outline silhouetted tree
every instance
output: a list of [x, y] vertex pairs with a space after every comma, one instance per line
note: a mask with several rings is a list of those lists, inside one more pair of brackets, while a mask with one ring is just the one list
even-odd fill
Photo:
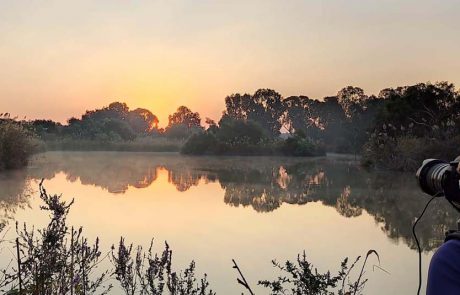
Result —
[[422, 83], [411, 86], [399, 87], [395, 89], [385, 89], [380, 95], [385, 97], [383, 108], [378, 117], [378, 129], [382, 130], [384, 124], [396, 126], [395, 135], [409, 133], [413, 135], [422, 137], [428, 135], [441, 139], [448, 137], [455, 133], [460, 124], [460, 96], [453, 84], [446, 82], [440, 82], [434, 84], [426, 83]]
[[334, 96], [335, 97], [324, 97], [323, 102], [317, 105], [317, 110], [319, 121], [319, 127], [323, 130], [322, 137], [329, 151], [341, 151], [346, 150], [346, 135], [344, 134], [345, 128], [346, 116], [343, 110], [338, 101], [338, 98]]
[[365, 102], [367, 99], [367, 97], [362, 89], [358, 87], [348, 86], [339, 91], [337, 95], [338, 101], [348, 118], [352, 117], [355, 112], [361, 112], [364, 107]]
[[252, 98], [250, 94], [242, 94], [244, 95], [238, 94], [233, 94], [225, 98], [226, 109], [224, 113], [231, 118], [239, 120], [248, 120], [248, 114], [250, 111]]
[[60, 123], [52, 121], [53, 120], [33, 120], [31, 123], [33, 130], [37, 135], [41, 136], [45, 136], [53, 134], [56, 135], [61, 132], [62, 126]]
[[419, 165], [423, 159], [440, 157], [446, 159], [457, 157], [460, 138], [457, 131], [460, 126], [460, 96], [453, 84], [445, 82], [433, 83], [420, 83], [415, 85], [382, 90], [379, 96], [383, 98], [383, 104], [376, 118], [376, 122], [364, 149], [364, 163], [373, 166], [381, 166], [396, 170], [413, 170]]
[[284, 112], [284, 109], [281, 95], [275, 91], [270, 89], [258, 89], [252, 96], [247, 94], [242, 95], [238, 94], [233, 94], [225, 98], [226, 104], [226, 110], [224, 114], [234, 119], [241, 120], [250, 120], [256, 122], [272, 136], [278, 136], [282, 125], [281, 122], [281, 118]]
[[322, 126], [320, 125], [319, 108], [321, 102], [310, 99], [305, 96], [292, 96], [283, 100], [285, 112], [282, 118], [283, 127], [291, 133], [303, 131], [308, 137], [318, 139], [321, 135]]
[[252, 121], [248, 121], [236, 120], [226, 116], [224, 116], [219, 122], [219, 130], [216, 137], [224, 142], [232, 144], [245, 142], [253, 144], [257, 144], [267, 137], [265, 130], [257, 123]]
[[199, 113], [191, 111], [188, 107], [180, 106], [175, 113], [169, 116], [169, 121], [168, 125], [165, 129], [165, 134], [169, 137], [185, 139], [196, 133], [200, 132], [204, 129], [201, 125], [201, 119]]
[[201, 128], [201, 119], [199, 113], [195, 112], [192, 112], [188, 107], [184, 106], [180, 106], [177, 110], [176, 112], [169, 116], [169, 120], [168, 127], [181, 124], [184, 125], [189, 128]]
[[128, 122], [131, 127], [136, 133], [143, 134], [147, 134], [153, 130], [157, 130], [159, 121], [157, 117], [150, 111], [146, 109], [138, 108], [128, 113]]

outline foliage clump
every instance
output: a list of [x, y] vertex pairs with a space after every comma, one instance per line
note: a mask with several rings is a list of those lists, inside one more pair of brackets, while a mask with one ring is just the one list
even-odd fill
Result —
[[324, 146], [320, 143], [316, 143], [311, 139], [307, 138], [304, 136], [297, 134], [293, 136], [286, 139], [281, 145], [281, 151], [284, 155], [302, 157], [321, 156], [325, 155], [325, 150]]
[[24, 224], [22, 228], [16, 223], [16, 229], [18, 236], [16, 241], [17, 255], [17, 265], [10, 277], [16, 278], [9, 286], [11, 290], [19, 294], [107, 294], [113, 286], [105, 285], [106, 279], [110, 276], [108, 271], [97, 272], [97, 267], [103, 257], [99, 247], [98, 239], [91, 245], [86, 238], [82, 236], [82, 228], [76, 230], [68, 228], [66, 222], [72, 202], [68, 203], [61, 201], [60, 195], [49, 195], [40, 183], [40, 197], [44, 204], [41, 209], [50, 212], [50, 222], [46, 227], [40, 230], [30, 229]]
[[397, 170], [415, 170], [425, 158], [431, 158], [454, 159], [458, 154], [458, 148], [460, 144], [458, 133], [460, 126], [460, 93], [454, 89], [454, 85], [446, 82], [434, 83], [436, 84], [424, 83], [382, 91], [381, 95], [384, 99], [384, 104], [376, 119], [376, 123], [363, 149], [363, 161], [365, 165]]
[[352, 271], [356, 266], [361, 257], [359, 255], [351, 265], [348, 264], [348, 257], [342, 261], [339, 271], [336, 275], [332, 275], [330, 271], [321, 274], [307, 259], [304, 251], [302, 255], [298, 255], [296, 262], [286, 261], [283, 265], [274, 260], [272, 262], [273, 266], [282, 272], [284, 275], [280, 276], [275, 280], [271, 281], [267, 280], [261, 280], [258, 284], [270, 289], [270, 294], [275, 295], [334, 295], [361, 294], [368, 279], [363, 279], [364, 271], [368, 257], [373, 254], [379, 259], [378, 253], [374, 250], [369, 250], [366, 256], [357, 279], [353, 281], [349, 278]]
[[224, 116], [219, 123], [211, 126], [205, 132], [192, 136], [184, 145], [182, 149], [182, 153], [196, 155], [275, 155], [298, 156], [318, 156], [325, 155], [325, 151], [321, 144], [313, 142], [314, 141], [304, 136], [296, 135], [285, 140], [281, 138], [274, 138], [258, 123], [254, 121], [240, 119], [236, 119]]
[[0, 113], [0, 171], [4, 170], [20, 168], [26, 166], [30, 157], [39, 147], [39, 143], [32, 133], [28, 131], [23, 122], [19, 122], [14, 119], [10, 118], [8, 114], [4, 115]]
[[215, 294], [209, 287], [206, 273], [203, 278], [198, 280], [195, 275], [196, 264], [193, 260], [186, 269], [178, 273], [172, 269], [172, 252], [168, 244], [165, 242], [165, 249], [161, 255], [153, 254], [153, 240], [147, 252], [144, 252], [140, 245], [134, 252], [132, 244], [127, 245], [122, 237], [117, 248], [113, 245], [112, 250], [111, 259], [115, 268], [114, 273], [115, 279], [119, 282], [122, 289], [126, 295], [132, 295], [136, 294], [147, 295], [160, 295], [164, 294], [179, 295], [211, 295]]

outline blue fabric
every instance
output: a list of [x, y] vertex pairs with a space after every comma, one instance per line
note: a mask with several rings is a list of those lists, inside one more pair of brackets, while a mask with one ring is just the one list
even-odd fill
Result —
[[436, 251], [431, 260], [428, 273], [427, 290], [427, 295], [456, 295], [460, 294], [460, 240], [454, 239], [446, 242]]

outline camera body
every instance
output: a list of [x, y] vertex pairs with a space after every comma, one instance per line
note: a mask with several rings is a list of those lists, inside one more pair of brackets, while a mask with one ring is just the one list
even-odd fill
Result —
[[422, 166], [417, 170], [416, 176], [419, 185], [424, 192], [432, 196], [442, 193], [448, 200], [457, 204], [460, 205], [460, 181], [459, 164], [460, 156], [457, 159], [451, 162], [447, 162], [436, 159], [428, 159], [424, 160]]

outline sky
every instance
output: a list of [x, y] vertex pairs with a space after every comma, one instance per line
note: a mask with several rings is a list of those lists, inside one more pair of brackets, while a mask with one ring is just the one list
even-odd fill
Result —
[[251, 93], [260, 88], [273, 88], [285, 97], [302, 94], [317, 99], [337, 93], [342, 87], [350, 85], [362, 87], [367, 94], [377, 94], [381, 89], [430, 81], [449, 81], [460, 86], [460, 19], [460, 1], [454, 0], [321, 0], [244, 0], [221, 1], [181, 0], [114, 0], [42, 1], [0, 0], [0, 113], [7, 112], [20, 118], [47, 118], [63, 122], [73, 116], [79, 117], [85, 110], [100, 108], [114, 101], [124, 101], [133, 109], [139, 107], [148, 108], [160, 118], [160, 126], [167, 125], [167, 117], [181, 104], [201, 113], [202, 118], [219, 119], [224, 107], [224, 97], [233, 93]]

